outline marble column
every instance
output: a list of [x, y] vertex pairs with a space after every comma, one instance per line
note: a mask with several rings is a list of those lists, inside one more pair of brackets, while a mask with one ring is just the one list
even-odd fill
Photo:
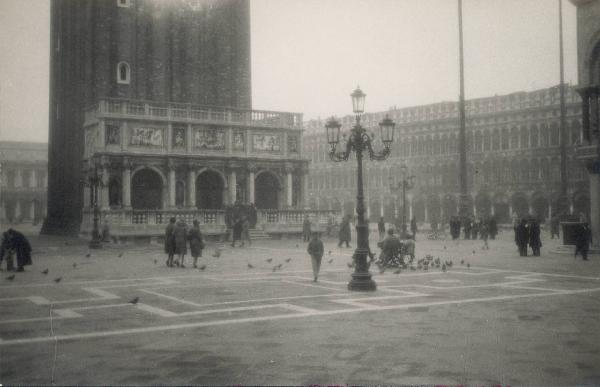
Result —
[[254, 169], [250, 169], [248, 174], [247, 176], [248, 182], [247, 186], [248, 192], [248, 199], [249, 203], [255, 203], [255, 171]]
[[188, 198], [187, 207], [191, 209], [195, 209], [196, 207], [196, 171], [194, 168], [190, 167], [188, 170], [187, 184], [188, 192]]
[[408, 197], [409, 207], [409, 218], [407, 220], [408, 223], [413, 217], [413, 201], [411, 196], [409, 199]]
[[176, 206], [176, 173], [174, 165], [169, 165], [168, 174], [168, 188], [169, 208], [174, 209]]
[[592, 233], [592, 244], [595, 249], [600, 249], [600, 175], [587, 172], [588, 174], [590, 185], [590, 217], [589, 215], [591, 229]]
[[105, 164], [102, 169], [101, 176], [101, 184], [98, 191], [101, 191], [100, 198], [100, 206], [101, 210], [106, 210], [110, 209], [109, 200], [109, 175], [108, 168]]
[[237, 197], [237, 176], [236, 171], [232, 169], [230, 172], [229, 177], [229, 199], [231, 204], [233, 205], [236, 203]]
[[127, 210], [131, 209], [131, 166], [128, 162], [124, 162], [123, 166], [122, 175], [122, 207]]
[[286, 174], [286, 188], [287, 198], [286, 202], [287, 208], [291, 208], [292, 207], [293, 199], [293, 185], [292, 172], [288, 170]]

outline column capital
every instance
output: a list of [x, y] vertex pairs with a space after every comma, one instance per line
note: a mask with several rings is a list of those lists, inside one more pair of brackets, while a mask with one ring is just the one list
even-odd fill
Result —
[[284, 169], [285, 173], [291, 173], [295, 170], [295, 166], [291, 163], [289, 162], [285, 162], [283, 166], [283, 171]]
[[246, 171], [249, 173], [256, 173], [258, 169], [258, 166], [254, 163], [248, 163], [246, 166]]

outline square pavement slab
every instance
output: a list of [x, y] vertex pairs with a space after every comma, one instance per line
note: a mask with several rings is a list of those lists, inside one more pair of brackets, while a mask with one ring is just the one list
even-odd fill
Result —
[[417, 258], [429, 254], [454, 263], [445, 273], [438, 269], [373, 272], [378, 288], [376, 292], [360, 293], [347, 291], [352, 249], [336, 247], [335, 241], [327, 240], [319, 282], [314, 282], [305, 243], [293, 240], [259, 241], [244, 249], [210, 243], [198, 265], [203, 269], [193, 269], [187, 257], [187, 268], [167, 268], [160, 245], [108, 245], [101, 250], [89, 251], [82, 241], [34, 237], [34, 265], [10, 281], [4, 271], [0, 283], [0, 384], [130, 384], [307, 385], [386, 384], [553, 385], [600, 384], [600, 266], [598, 256], [587, 262], [546, 251], [542, 257], [518, 257], [510, 234], [490, 242], [490, 250], [482, 250], [480, 241], [417, 240]]

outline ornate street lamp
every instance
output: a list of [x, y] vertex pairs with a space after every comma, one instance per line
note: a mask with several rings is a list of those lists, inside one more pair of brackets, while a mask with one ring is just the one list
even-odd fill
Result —
[[407, 176], [408, 169], [406, 165], [402, 165], [400, 168], [402, 173], [402, 181], [398, 183], [397, 187], [392, 186], [391, 184], [390, 189], [392, 192], [396, 192], [402, 189], [402, 230], [398, 230], [399, 232], [403, 232], [407, 230], [406, 221], [406, 191], [414, 188], [414, 179], [417, 177], [413, 175]]
[[387, 116], [379, 124], [381, 139], [385, 148], [379, 153], [375, 152], [372, 147], [372, 138], [360, 124], [360, 116], [364, 111], [365, 95], [359, 87], [351, 94], [353, 106], [353, 110], [356, 116], [356, 122], [345, 145], [345, 150], [341, 152], [336, 152], [336, 148], [340, 140], [340, 123], [333, 118], [329, 119], [325, 125], [328, 142], [330, 146], [329, 156], [334, 162], [347, 161], [353, 150], [356, 154], [357, 164], [357, 204], [356, 208], [357, 216], [357, 247], [353, 255], [355, 270], [348, 285], [348, 290], [365, 291], [376, 291], [376, 282], [371, 278], [367, 257], [370, 252], [368, 237], [368, 225], [365, 220], [365, 212], [363, 188], [363, 177], [362, 164], [363, 152], [367, 151], [370, 159], [381, 161], [385, 160], [390, 154], [390, 146], [393, 141], [395, 123]]
[[102, 248], [101, 239], [99, 229], [99, 218], [100, 212], [98, 202], [98, 189], [102, 184], [102, 180], [98, 173], [98, 169], [96, 165], [94, 165], [93, 174], [88, 177], [88, 182], [83, 183], [90, 187], [90, 192], [91, 204], [93, 207], [93, 223], [92, 238], [89, 243], [89, 248], [96, 249]]

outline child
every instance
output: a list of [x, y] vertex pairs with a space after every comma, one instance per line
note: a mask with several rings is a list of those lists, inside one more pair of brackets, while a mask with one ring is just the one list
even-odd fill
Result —
[[314, 277], [314, 282], [317, 282], [319, 272], [324, 249], [322, 241], [319, 238], [320, 236], [318, 232], [312, 232], [312, 238], [308, 245], [307, 251], [311, 257], [313, 271]]

